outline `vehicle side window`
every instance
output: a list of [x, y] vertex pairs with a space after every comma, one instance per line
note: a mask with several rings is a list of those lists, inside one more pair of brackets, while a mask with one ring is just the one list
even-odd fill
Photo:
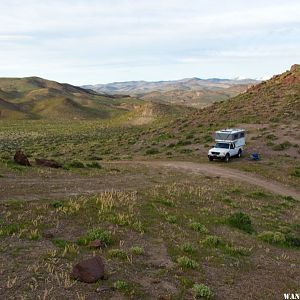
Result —
[[238, 134], [234, 134], [234, 139], [238, 139]]
[[232, 145], [231, 143], [230, 148], [230, 149], [234, 149], [235, 148], [233, 143]]
[[242, 139], [245, 135], [245, 133], [243, 132], [242, 133], [241, 131], [240, 136]]

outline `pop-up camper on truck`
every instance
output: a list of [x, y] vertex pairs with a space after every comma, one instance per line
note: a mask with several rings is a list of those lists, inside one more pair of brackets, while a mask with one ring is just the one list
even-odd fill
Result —
[[215, 132], [215, 141], [216, 143], [214, 147], [208, 151], [208, 157], [211, 162], [215, 159], [222, 159], [229, 163], [230, 158], [235, 156], [239, 158], [242, 154], [245, 143], [245, 129], [240, 129], [233, 128], [229, 129], [220, 130]]

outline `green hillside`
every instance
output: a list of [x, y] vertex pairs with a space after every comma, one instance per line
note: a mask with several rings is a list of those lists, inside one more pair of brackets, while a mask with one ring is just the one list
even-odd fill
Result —
[[164, 116], [166, 112], [175, 112], [174, 109], [167, 110], [160, 105], [135, 99], [129, 96], [99, 94], [93, 91], [84, 89], [67, 84], [63, 84], [53, 81], [51, 81], [36, 77], [30, 77], [26, 78], [0, 78], [0, 119], [66, 119], [70, 120], [75, 119], [108, 119], [116, 117], [121, 117], [126, 119], [126, 115], [129, 114], [128, 118], [132, 119], [135, 114], [138, 118], [142, 113], [144, 105], [146, 110], [151, 106], [156, 107], [151, 115], [152, 119], [160, 116], [160, 107], [163, 108], [162, 115]]

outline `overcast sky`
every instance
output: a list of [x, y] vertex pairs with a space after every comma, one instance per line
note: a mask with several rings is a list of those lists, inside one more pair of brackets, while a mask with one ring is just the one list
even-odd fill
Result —
[[216, 0], [79, 0], [0, 0], [0, 77], [9, 77], [38, 76], [63, 82], [67, 82], [79, 85], [134, 80], [164, 80], [191, 77], [208, 78], [212, 77], [229, 78], [239, 77], [244, 78], [265, 78], [288, 69], [292, 64], [300, 62], [300, 0]]

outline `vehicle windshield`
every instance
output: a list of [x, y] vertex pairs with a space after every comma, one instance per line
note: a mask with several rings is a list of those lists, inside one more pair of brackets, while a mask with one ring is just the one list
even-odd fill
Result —
[[215, 148], [218, 148], [229, 149], [229, 144], [227, 143], [216, 143]]

